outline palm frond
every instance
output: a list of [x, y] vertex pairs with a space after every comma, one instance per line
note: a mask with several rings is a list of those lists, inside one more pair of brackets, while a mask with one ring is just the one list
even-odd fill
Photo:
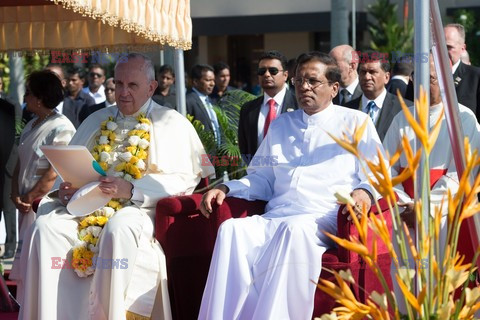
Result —
[[211, 157], [211, 161], [215, 169], [217, 177], [223, 177], [225, 170], [228, 174], [230, 179], [236, 179], [242, 177], [245, 173], [246, 166], [241, 157], [238, 142], [238, 124], [241, 107], [246, 103], [256, 98], [254, 95], [241, 90], [232, 90], [227, 92], [218, 102], [214, 107], [220, 129], [221, 140], [219, 144], [216, 143], [214, 134], [211, 130], [206, 130], [203, 124], [199, 120], [194, 120], [192, 116], [186, 115], [194, 127], [206, 151]]

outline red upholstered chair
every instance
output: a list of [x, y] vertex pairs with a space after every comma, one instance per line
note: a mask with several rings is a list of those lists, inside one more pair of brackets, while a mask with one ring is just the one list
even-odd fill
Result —
[[[201, 199], [201, 194], [166, 198], [159, 201], [156, 208], [156, 236], [166, 253], [169, 288], [173, 314], [175, 319], [196, 319], [198, 314], [218, 228], [223, 221], [232, 217], [237, 218], [264, 213], [265, 202], [259, 201], [251, 202], [235, 198], [227, 198], [222, 206], [214, 206], [214, 210], [209, 220], [202, 216], [198, 210]], [[322, 259], [322, 266], [327, 269], [350, 269], [358, 285], [368, 293], [374, 291], [383, 292], [381, 285], [377, 279], [358, 255], [342, 248], [327, 250]], [[314, 317], [330, 311], [335, 305], [335, 301], [317, 288], [315, 299]], [[390, 259], [386, 246], [379, 240], [378, 247], [378, 264], [381, 268], [391, 289], [390, 271]], [[338, 236], [345, 238], [351, 235], [358, 235], [356, 227], [346, 219], [346, 215], [338, 214]], [[391, 217], [386, 204], [382, 201], [382, 212], [391, 230]], [[365, 293], [354, 285], [352, 289], [360, 301], [365, 301]], [[333, 281], [333, 276], [328, 271], [322, 271], [321, 277]]]

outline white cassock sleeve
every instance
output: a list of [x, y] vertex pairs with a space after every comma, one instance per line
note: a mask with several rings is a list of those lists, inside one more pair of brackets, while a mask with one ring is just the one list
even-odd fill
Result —
[[[439, 135], [435, 145], [430, 155], [430, 169], [447, 169], [447, 173], [444, 175], [432, 186], [430, 196], [432, 207], [440, 205], [446, 198], [448, 189], [454, 194], [458, 191], [458, 177], [450, 143], [445, 119], [443, 119]], [[390, 155], [394, 154], [401, 142], [402, 135], [406, 134], [409, 139], [411, 146], [415, 138], [413, 131], [408, 125], [402, 113], [396, 116], [387, 133], [383, 142], [385, 149]], [[466, 107], [460, 106], [460, 119], [465, 136], [469, 137], [472, 148], [472, 150], [480, 147], [480, 128], [473, 113]], [[403, 186], [400, 184], [394, 187], [400, 201], [406, 203], [413, 202], [413, 200], [404, 190]], [[399, 161], [391, 167], [392, 176], [398, 175], [401, 168], [407, 165], [403, 154]], [[436, 119], [431, 119], [432, 126]]]
[[[458, 190], [459, 184], [459, 180], [453, 156], [450, 156], [451, 161], [448, 165], [448, 172], [438, 180], [432, 188], [431, 193], [431, 200], [432, 204], [439, 206], [442, 201], [447, 201], [447, 193], [448, 189], [454, 195]], [[468, 137], [471, 147], [472, 153], [476, 148], [479, 152], [480, 142], [480, 127], [473, 112], [465, 106], [459, 105], [460, 112], [459, 116], [462, 127], [464, 133], [464, 137]], [[441, 131], [443, 131], [445, 138], [439, 135], [432, 153], [431, 157], [452, 155], [452, 150], [448, 138], [446, 121], [443, 120]], [[444, 144], [448, 144], [448, 148], [445, 150]]]
[[[248, 200], [260, 200], [269, 201], [273, 195], [273, 187], [275, 179], [274, 171], [272, 165], [275, 164], [268, 165], [265, 161], [269, 161], [274, 159], [271, 152], [271, 135], [267, 134], [251, 161], [247, 171], [247, 176], [237, 180], [230, 181], [224, 184], [229, 188], [228, 196], [232, 196]], [[260, 165], [256, 165], [257, 162]]]
[[[366, 129], [363, 136], [358, 145], [358, 149], [362, 157], [367, 160], [375, 163], [379, 163], [378, 152], [379, 152], [385, 160], [386, 159], [385, 151], [377, 132], [375, 126], [369, 117], [367, 120], [368, 122]], [[368, 180], [369, 176], [373, 181], [375, 178], [364, 161], [359, 159], [363, 166], [367, 170], [366, 174], [362, 168], [357, 168], [357, 173], [360, 183], [353, 189], [360, 189], [360, 188], [368, 190], [375, 199], [379, 199], [381, 196], [371, 185]], [[362, 123], [358, 121], [357, 126], [363, 125]], [[388, 165], [388, 161], [386, 161], [386, 165]]]
[[[386, 153], [389, 158], [394, 154], [400, 145], [402, 136], [404, 133], [404, 129], [399, 125], [400, 115], [399, 113], [394, 119], [391, 124], [387, 132], [383, 141], [383, 145]], [[397, 194], [399, 198], [399, 202], [408, 203], [413, 202], [413, 199], [405, 192], [402, 184], [397, 184], [399, 185], [394, 186], [394, 190]], [[399, 175], [401, 168], [401, 159], [392, 165], [390, 169], [391, 173], [391, 178]]]
[[134, 187], [143, 194], [143, 201], [134, 201], [139, 207], [154, 207], [158, 201], [162, 198], [174, 195], [180, 195], [191, 194], [202, 177], [206, 177], [213, 174], [214, 170], [209, 161], [206, 165], [202, 161], [202, 155], [205, 155], [205, 151], [201, 142], [193, 126], [182, 116], [175, 111], [164, 107], [159, 109], [153, 109], [151, 113], [153, 128], [151, 136], [152, 140], [150, 145], [149, 166], [147, 173], [143, 178], [133, 181]]

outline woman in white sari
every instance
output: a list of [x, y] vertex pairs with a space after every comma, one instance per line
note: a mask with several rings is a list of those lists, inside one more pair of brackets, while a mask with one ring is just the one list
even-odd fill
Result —
[[60, 79], [52, 72], [48, 70], [32, 72], [27, 79], [26, 90], [24, 98], [27, 109], [36, 115], [31, 121], [27, 123], [21, 135], [18, 149], [19, 157], [12, 180], [12, 189], [11, 198], [19, 212], [19, 220], [18, 247], [12, 270], [12, 277], [17, 273], [22, 242], [25, 232], [35, 219], [35, 213], [32, 209], [32, 204], [36, 199], [41, 198], [49, 192], [53, 185], [57, 175], [39, 148], [43, 145], [53, 145], [68, 144], [75, 132], [75, 128], [68, 118], [56, 112], [55, 107], [64, 99], [63, 89]]

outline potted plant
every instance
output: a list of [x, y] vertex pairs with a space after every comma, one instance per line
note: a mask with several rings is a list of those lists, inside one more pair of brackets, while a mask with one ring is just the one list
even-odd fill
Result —
[[203, 125], [199, 121], [188, 115], [187, 118], [192, 122], [215, 169], [217, 180], [211, 182], [212, 185], [224, 181], [228, 176], [228, 179], [237, 179], [242, 177], [245, 173], [246, 166], [241, 157], [238, 142], [238, 124], [241, 107], [247, 102], [256, 98], [255, 96], [247, 92], [240, 90], [232, 90], [226, 92], [224, 96], [220, 99], [214, 107], [217, 117], [220, 129], [221, 139], [220, 143], [216, 143], [214, 133], [205, 129]]
[[[472, 262], [465, 261], [458, 250], [460, 227], [465, 220], [480, 211], [480, 206], [477, 202], [477, 195], [480, 189], [480, 175], [472, 184], [469, 180], [470, 173], [475, 172], [480, 162], [477, 150], [471, 150], [468, 141], [465, 142], [466, 162], [465, 170], [459, 180], [459, 189], [454, 195], [449, 191], [442, 204], [448, 208], [446, 238], [445, 245], [439, 245], [441, 208], [434, 207], [434, 214], [427, 214], [425, 219], [422, 215], [422, 206], [430, 203], [430, 191], [423, 192], [419, 201], [415, 203], [415, 207], [418, 235], [418, 248], [406, 225], [401, 219], [393, 187], [409, 178], [415, 178], [416, 171], [422, 166], [421, 178], [424, 185], [430, 185], [429, 155], [439, 133], [440, 121], [436, 123], [429, 134], [428, 128], [429, 108], [425, 94], [423, 90], [416, 104], [418, 123], [400, 98], [407, 121], [422, 145], [415, 153], [405, 137], [396, 153], [387, 159], [378, 151], [379, 162], [374, 162], [363, 159], [357, 148], [365, 124], [354, 131], [350, 138], [347, 134], [341, 139], [331, 136], [343, 148], [362, 159], [374, 177], [369, 178], [371, 184], [386, 201], [392, 215], [393, 227], [390, 231], [382, 218], [365, 212], [359, 220], [349, 205], [350, 215], [359, 232], [359, 238], [341, 239], [332, 234], [328, 234], [337, 244], [360, 255], [367, 265], [374, 273], [382, 285], [385, 293], [371, 292], [364, 303], [358, 301], [350, 289], [351, 286], [357, 286], [349, 271], [338, 273], [334, 271], [336, 283], [320, 279], [318, 287], [336, 299], [340, 306], [333, 309], [332, 313], [323, 315], [321, 319], [476, 319], [475, 314], [480, 308], [480, 287], [469, 288], [470, 281], [475, 279], [476, 262], [478, 255], [478, 247]], [[397, 281], [402, 294], [391, 292], [385, 280], [389, 275], [384, 274], [376, 264], [376, 241], [381, 241], [389, 247], [389, 254], [392, 260], [392, 281]], [[403, 152], [408, 162], [408, 167], [397, 176], [391, 177], [389, 167], [397, 162]], [[374, 240], [369, 246], [366, 240], [369, 232], [374, 234]], [[400, 261], [413, 261], [426, 263], [401, 265]], [[396, 251], [391, 244], [394, 237], [399, 247]], [[399, 310], [399, 302], [405, 303], [406, 310]]]

